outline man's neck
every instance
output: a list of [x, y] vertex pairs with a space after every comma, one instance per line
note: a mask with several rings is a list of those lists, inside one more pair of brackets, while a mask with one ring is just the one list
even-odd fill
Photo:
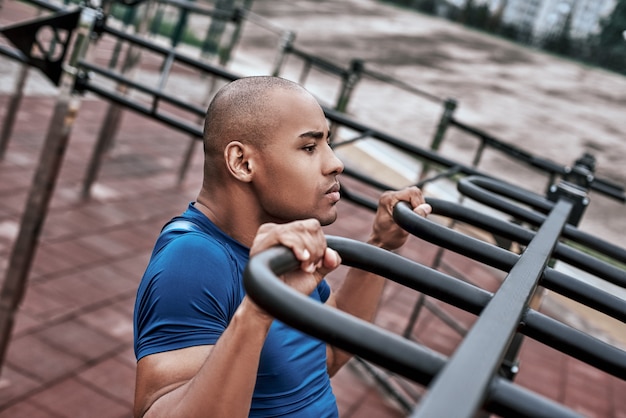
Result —
[[[247, 208], [246, 202], [239, 202], [234, 193], [229, 193], [227, 197], [219, 193], [211, 193], [210, 197], [205, 193], [201, 192], [196, 201], [195, 207], [206, 216], [218, 227], [229, 236], [247, 247], [251, 247], [253, 240], [260, 225], [255, 214], [245, 211], [241, 208]], [[219, 201], [219, 205], [215, 203]]]

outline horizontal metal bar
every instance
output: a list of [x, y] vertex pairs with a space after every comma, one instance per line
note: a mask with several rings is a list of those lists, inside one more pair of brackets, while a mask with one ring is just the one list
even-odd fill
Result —
[[342, 141], [340, 142], [331, 142], [332, 149], [336, 149], [343, 146], [356, 142], [369, 137], [371, 132], [367, 131], [363, 132], [356, 136]]
[[[507, 250], [487, 242], [466, 235], [435, 222], [418, 216], [405, 203], [399, 203], [394, 210], [394, 218], [398, 224], [414, 236], [467, 257], [503, 271], [508, 272], [519, 260], [520, 256]], [[607, 292], [548, 267], [544, 271], [541, 285], [547, 288], [596, 309], [621, 321], [626, 322], [626, 305], [625, 301]], [[441, 202], [433, 199], [426, 200], [432, 206], [434, 214], [441, 215], [440, 206]], [[612, 269], [618, 279], [624, 280], [626, 273], [616, 269]], [[458, 211], [471, 211], [471, 209], [459, 206]], [[508, 224], [512, 230], [516, 225]], [[497, 223], [498, 219], [492, 218], [493, 222]]]
[[64, 9], [64, 7], [47, 1], [41, 0], [27, 0], [27, 2], [35, 5], [36, 6], [49, 11], [59, 11]]
[[[517, 242], [523, 245], [528, 244], [536, 236], [534, 232], [514, 223], [499, 219], [465, 206], [449, 201], [433, 198], [427, 198], [427, 202], [433, 207], [434, 213], [454, 219], [482, 229], [489, 232]], [[606, 262], [560, 242], [558, 242], [552, 257], [575, 267], [592, 274], [606, 281], [622, 287], [626, 287], [626, 270], [618, 268]], [[489, 247], [485, 252], [493, 252], [492, 258], [503, 258], [502, 253]], [[457, 241], [456, 236], [446, 241]], [[437, 245], [447, 246], [440, 240]], [[421, 236], [420, 230], [415, 232]]]
[[[153, 96], [152, 100], [153, 104], [158, 99], [174, 105], [184, 110], [192, 113], [200, 117], [204, 117], [206, 113], [206, 109], [190, 104], [171, 95], [164, 93], [161, 89], [146, 86], [126, 77], [120, 73], [82, 61], [78, 65], [85, 70], [99, 74], [116, 82], [127, 86], [138, 91], [149, 94]], [[93, 81], [87, 81], [87, 89], [91, 89], [93, 85]]]
[[327, 238], [330, 247], [338, 251], [342, 256], [344, 264], [378, 274], [414, 290], [424, 293], [471, 313], [478, 315], [490, 300], [492, 293], [459, 279], [420, 264], [396, 254], [350, 239], [331, 236]]
[[105, 26], [103, 31], [122, 40], [132, 43], [132, 44], [166, 56], [173, 55], [173, 59], [178, 63], [182, 63], [192, 68], [216, 75], [226, 80], [231, 81], [238, 79], [242, 76], [235, 74], [221, 67], [210, 64], [180, 52], [173, 48], [161, 45], [136, 35], [130, 34], [110, 26]]
[[538, 167], [545, 171], [556, 174], [565, 174], [565, 167], [547, 159], [539, 158], [520, 148], [514, 146], [494, 137], [490, 134], [461, 122], [457, 119], [453, 117], [450, 120], [450, 124], [481, 139], [486, 145], [504, 152], [508, 155], [525, 162], [532, 166]]
[[[282, 321], [311, 335], [352, 353], [423, 385], [428, 385], [444, 366], [446, 358], [440, 354], [369, 323], [318, 303], [288, 287], [276, 277], [297, 267], [298, 263], [290, 251], [282, 247], [274, 247], [251, 258], [244, 272], [244, 284], [247, 292], [259, 305]], [[509, 416], [537, 417], [537, 410], [552, 417], [580, 417], [577, 413], [555, 402], [512, 383], [496, 375], [490, 385], [486, 409]], [[383, 268], [404, 257], [360, 242], [338, 237], [327, 237], [329, 247], [337, 249], [346, 265], [361, 265], [370, 268]], [[373, 259], [371, 251], [377, 255]], [[419, 265], [404, 259], [415, 266]]]
[[[545, 220], [545, 215], [525, 209], [502, 198], [502, 196], [508, 197], [526, 199], [516, 192], [524, 189], [510, 189], [508, 184], [489, 178], [477, 176], [470, 176], [459, 181], [457, 187], [459, 191], [475, 200], [485, 204], [533, 225], [538, 226], [542, 224]], [[587, 246], [604, 254], [622, 263], [626, 264], [626, 250], [599, 238], [581, 231], [568, 223], [565, 227], [562, 235], [563, 237]], [[539, 205], [540, 200], [533, 196], [532, 201]], [[527, 196], [531, 196], [531, 192], [526, 191]]]
[[[536, 156], [526, 151], [500, 140], [485, 132], [461, 122], [453, 117], [448, 121], [452, 125], [479, 138], [483, 143], [531, 166], [553, 174], [564, 175], [568, 173], [569, 167], [564, 166], [550, 160]], [[625, 188], [607, 179], [606, 180], [595, 176], [590, 186], [594, 190], [622, 202], [626, 202], [626, 193]]]
[[401, 80], [392, 77], [382, 73], [363, 67], [362, 74], [376, 80], [384, 82], [388, 84], [393, 85], [414, 94], [429, 100], [435, 103], [442, 104], [444, 101], [444, 99], [422, 90], [415, 87]]
[[529, 308], [524, 314], [521, 323], [520, 332], [559, 351], [590, 365], [622, 380], [626, 380], [626, 352], [616, 347], [601, 341], [586, 333], [564, 325], [558, 321]]
[[[423, 293], [471, 313], [479, 315], [492, 297], [491, 293], [476, 286], [392, 253], [361, 243], [337, 237], [328, 237], [329, 245], [341, 254], [344, 264], [372, 272], [388, 278], [409, 288]], [[562, 339], [559, 343], [564, 353], [579, 359], [612, 375], [626, 380], [626, 352], [612, 347], [606, 343], [588, 335], [581, 337], [581, 332], [539, 313], [527, 317], [526, 322], [520, 326], [520, 333], [526, 334], [525, 326], [539, 336], [538, 341], [551, 347], [558, 342], [549, 337], [548, 333], [540, 331], [545, 327], [558, 328]], [[572, 341], [585, 341], [584, 347], [576, 347]], [[617, 308], [623, 312], [624, 304], [620, 303]], [[611, 354], [609, 358], [603, 358], [607, 353]], [[402, 205], [397, 205], [394, 214], [398, 209]], [[577, 281], [577, 285], [585, 284]]]
[[533, 240], [513, 267], [500, 287], [444, 368], [434, 381], [414, 417], [423, 418], [448, 416], [473, 418], [480, 409], [488, 393], [489, 385], [501, 364], [510, 343], [519, 325], [522, 315], [535, 291], [542, 273], [546, 266], [574, 204], [567, 200], [559, 200]]
[[363, 182], [367, 184], [371, 187], [376, 188], [380, 190], [389, 190], [393, 189], [393, 188], [382, 182], [372, 177], [355, 170], [349, 167], [345, 167], [343, 173], [341, 173]]
[[310, 64], [314, 67], [325, 71], [329, 73], [343, 77], [347, 77], [350, 73], [347, 69], [343, 68], [336, 64], [312, 54], [306, 52], [293, 46], [291, 43], [286, 49], [286, 52], [290, 53]]
[[352, 193], [346, 186], [342, 186], [340, 191], [342, 199], [347, 200], [354, 203], [371, 210], [375, 212], [378, 206], [377, 202], [373, 200], [358, 194]]
[[368, 132], [371, 137], [393, 146], [400, 150], [407, 152], [416, 157], [428, 160], [430, 162], [446, 168], [459, 167], [459, 173], [467, 175], [481, 175], [489, 177], [489, 175], [482, 173], [478, 170], [469, 166], [460, 164], [456, 161], [447, 158], [434, 151], [415, 146], [404, 140], [398, 138], [379, 130], [374, 129], [342, 113], [330, 108], [323, 106], [326, 117], [332, 122], [336, 123], [358, 132]]
[[157, 2], [163, 4], [172, 5], [180, 9], [193, 12], [195, 14], [214, 17], [219, 19], [226, 20], [234, 20], [237, 15], [237, 12], [205, 7], [195, 3], [189, 1], [181, 0], [157, 0]]
[[[535, 166], [552, 173], [556, 172], [560, 173], [564, 172], [564, 168], [526, 153], [471, 127], [452, 118], [452, 122], [463, 128], [489, 140], [494, 143], [498, 142], [503, 149], [516, 150], [516, 154], [530, 160]], [[171, 52], [168, 48], [160, 46], [135, 35], [129, 34], [105, 24], [103, 31], [137, 45], [165, 55]], [[192, 67], [213, 73], [231, 81], [240, 77], [229, 72], [181, 54], [175, 53], [177, 61], [182, 62]], [[626, 196], [622, 187], [607, 180], [596, 178], [592, 183], [591, 188], [622, 201], [626, 202]], [[294, 53], [306, 58], [320, 67], [344, 77], [350, 73], [335, 64], [291, 47]], [[448, 168], [454, 166], [454, 162], [422, 149], [416, 148], [412, 150], [405, 150]], [[338, 112], [334, 112], [330, 109], [325, 109], [328, 118], [355, 129], [359, 125], [348, 119], [342, 119]], [[28, 2], [47, 10], [54, 11], [61, 11], [64, 7], [42, 0], [28, 0]], [[381, 132], [376, 137], [385, 142], [393, 144], [404, 150], [403, 142]], [[170, 0], [171, 4], [176, 4], [180, 7], [196, 7], [191, 3], [178, 0]], [[480, 173], [469, 167], [462, 167], [461, 172], [468, 175]], [[9, 51], [0, 51], [6, 55], [19, 61], [18, 56], [11, 56]], [[367, 126], [360, 131], [368, 131]], [[247, 12], [243, 15], [251, 14]]]
[[86, 84], [85, 89], [112, 102], [123, 106], [131, 110], [150, 117], [167, 125], [177, 130], [188, 134], [197, 138], [201, 139], [203, 135], [203, 131], [201, 127], [191, 124], [186, 121], [176, 117], [153, 111], [151, 106], [144, 105], [132, 100], [128, 97], [99, 87], [92, 84]]

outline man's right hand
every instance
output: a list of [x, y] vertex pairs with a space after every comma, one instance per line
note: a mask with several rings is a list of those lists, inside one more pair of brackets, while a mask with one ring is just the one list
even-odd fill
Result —
[[292, 250], [296, 258], [301, 264], [299, 270], [283, 275], [282, 279], [289, 285], [299, 291], [308, 295], [317, 287], [326, 274], [338, 267], [342, 260], [337, 252], [327, 247], [326, 239], [319, 221], [312, 219], [308, 219], [281, 224], [268, 223], [260, 226], [249, 253], [251, 257], [273, 246], [282, 245]]

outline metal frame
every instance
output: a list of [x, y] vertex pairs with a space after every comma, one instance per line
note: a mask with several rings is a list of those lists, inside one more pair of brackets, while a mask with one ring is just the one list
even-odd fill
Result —
[[[558, 241], [577, 202], [565, 194], [553, 205], [538, 231], [534, 232], [493, 218], [496, 230], [529, 243], [521, 257], [509, 252], [509, 261], [516, 257], [501, 288], [494, 294], [400, 256], [359, 242], [336, 237], [327, 237], [329, 246], [339, 252], [344, 264], [377, 273], [406, 286], [478, 315], [478, 319], [453, 356], [447, 361], [416, 343], [379, 329], [374, 326], [313, 302], [287, 287], [276, 277], [297, 266], [289, 252], [282, 249], [273, 249], [252, 258], [244, 275], [246, 289], [252, 298], [271, 314], [291, 325], [429, 388], [428, 394], [413, 413], [415, 417], [445, 416], [472, 417], [481, 410], [507, 415], [522, 416], [578, 416], [575, 412], [553, 404], [508, 382], [497, 373], [516, 332], [524, 334], [608, 373], [626, 380], [626, 352], [550, 318], [528, 307], [529, 301], [539, 284], [545, 285], [550, 281], [548, 263], [553, 254], [568, 253]], [[419, 224], [435, 224], [418, 216], [405, 204], [398, 204], [393, 212], [395, 220], [411, 233], [423, 238], [424, 228]], [[595, 289], [595, 305], [614, 306], [613, 315], [624, 322], [626, 310], [626, 303], [605, 292]], [[494, 261], [502, 256], [506, 250], [483, 243], [474, 255]], [[434, 213], [460, 213], [468, 209], [452, 202], [439, 206], [439, 201], [432, 201]], [[471, 213], [466, 219], [478, 219], [480, 223], [489, 225], [488, 216]], [[471, 239], [458, 245], [463, 252], [477, 243]], [[452, 230], [455, 235], [445, 240], [447, 244], [455, 243], [461, 234]], [[588, 297], [589, 285], [578, 291], [580, 297]], [[501, 385], [511, 392], [499, 399]], [[564, 286], [569, 286], [575, 279], [565, 276]], [[590, 262], [588, 267], [595, 269], [596, 262]], [[615, 272], [623, 279], [626, 272]], [[564, 293], [576, 292], [571, 288]]]
[[[458, 175], [470, 177], [459, 182], [460, 192], [540, 229], [536, 233], [519, 226], [482, 215], [460, 205], [429, 199], [436, 213], [469, 223], [528, 246], [521, 256], [421, 220], [401, 205], [397, 206], [394, 215], [399, 223], [412, 233], [484, 263], [510, 272], [501, 290], [494, 295], [460, 280], [367, 245], [329, 237], [329, 244], [340, 252], [346, 264], [373, 270], [409, 287], [486, 318], [491, 318], [490, 311], [502, 314], [502, 299], [518, 298], [515, 308], [508, 312], [506, 327], [498, 328], [499, 343], [491, 347], [488, 361], [480, 363], [480, 383], [458, 407], [459, 416], [472, 414], [482, 407], [491, 412], [527, 416], [578, 416], [572, 411], [517, 386], [496, 373], [516, 330], [618, 377], [626, 379], [626, 353], [528, 308], [528, 299], [539, 284], [624, 321], [626, 314], [625, 304], [617, 298], [547, 267], [551, 256], [571, 263], [620, 286], [626, 283], [623, 271], [559, 242], [561, 236], [608, 255], [621, 263], [626, 262], [626, 250], [584, 233], [575, 227], [588, 202], [587, 191], [593, 190], [626, 203], [626, 195], [622, 187], [579, 170], [557, 164], [521, 151], [483, 132], [458, 122], [453, 115], [457, 103], [452, 99], [446, 100], [438, 131], [442, 139], [448, 126], [455, 126], [481, 139], [477, 162], [484, 146], [491, 146], [554, 177], [560, 175], [574, 184], [563, 182], [549, 190], [547, 199], [483, 175], [475, 166], [469, 167], [442, 156], [434, 150], [427, 150], [353, 120], [342, 113], [361, 75], [384, 79], [382, 75], [364, 69], [362, 63], [353, 62], [349, 71], [293, 47], [294, 33], [283, 33], [282, 54], [276, 64], [278, 72], [288, 52], [306, 61], [303, 82], [313, 66], [342, 78], [342, 88], [335, 109], [323, 108], [333, 128], [343, 127], [358, 133], [357, 137], [332, 145], [336, 148], [368, 137], [382, 141], [423, 161], [429, 167], [445, 170], [416, 184], [423, 185], [438, 178]], [[60, 123], [70, 112], [74, 117], [79, 107], [69, 104], [67, 97], [89, 91], [116, 104], [143, 114], [198, 139], [202, 136], [201, 127], [185, 119], [160, 111], [159, 105], [166, 102], [201, 119], [205, 108], [188, 104], [162, 91], [133, 80], [123, 73], [94, 65], [77, 55], [71, 81], [65, 80], [57, 114], [48, 136], [64, 145], [72, 129]], [[466, 360], [456, 360], [457, 354], [448, 360], [408, 340], [344, 318], [323, 323], [338, 325], [341, 335], [330, 342], [426, 386], [437, 376], [436, 393], [459, 390], [446, 381], [456, 377]], [[31, 195], [42, 199], [43, 205], [33, 205], [37, 213], [27, 212], [16, 247], [21, 254], [11, 258], [10, 272], [21, 271], [18, 275], [8, 274], [2, 294], [2, 305], [14, 311], [30, 264], [28, 257], [36, 245], [39, 224], [32, 221], [44, 219], [52, 186], [42, 195], [40, 185], [55, 183], [62, 152], [51, 164], [41, 164]], [[233, 80], [240, 77], [223, 68], [179, 53], [172, 47], [163, 47], [150, 40], [115, 29], [96, 19], [93, 32], [106, 33], [135, 47], [147, 49], [163, 56], [162, 82], [175, 62], [224, 80]], [[91, 80], [90, 74], [95, 74], [152, 96], [151, 105], [140, 103], [122, 91], [104, 88]], [[272, 276], [289, 263], [289, 254], [271, 254], [283, 260], [277, 265], [259, 255], [261, 267], [251, 260], [250, 268]], [[479, 321], [467, 336], [468, 350], [458, 350], [460, 359], [471, 357], [483, 328], [491, 328], [490, 320]], [[451, 405], [435, 395], [425, 402], [423, 415], [436, 416]], [[361, 173], [347, 168], [344, 173], [373, 187], [389, 188]], [[327, 330], [300, 317], [293, 326], [301, 326], [321, 338]], [[377, 205], [343, 189], [343, 196], [370, 209]], [[83, 189], [88, 191], [97, 174], [99, 163], [92, 162]], [[0, 53], [21, 62], [27, 61], [22, 53], [0, 46]], [[372, 333], [375, 343], [363, 350], [361, 333]], [[41, 0], [29, 1], [49, 10], [61, 9]], [[534, 208], [530, 211], [506, 200], [512, 199]], [[12, 321], [12, 312], [3, 312], [2, 320]], [[2, 330], [5, 346], [8, 336], [6, 327]], [[345, 331], [344, 326], [355, 326], [356, 331]], [[303, 309], [302, 301], [297, 301], [297, 309]], [[525, 279], [519, 284], [513, 284], [519, 277]]]

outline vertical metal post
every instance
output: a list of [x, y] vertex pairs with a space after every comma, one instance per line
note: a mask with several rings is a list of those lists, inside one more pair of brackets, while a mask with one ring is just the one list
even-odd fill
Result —
[[[91, 194], [91, 188], [97, 177], [101, 164], [103, 155], [109, 150], [113, 148], [114, 143], [123, 115], [123, 110], [118, 104], [110, 103], [101, 126], [87, 170], [83, 182], [81, 195], [84, 200], [89, 199]], [[133, 70], [135, 70], [140, 60], [141, 54], [140, 49], [133, 45], [129, 45], [119, 73], [132, 77]], [[139, 19], [139, 22], [136, 28], [136, 33], [144, 33], [148, 28], [148, 23], [150, 20], [153, 2], [149, 0], [145, 7], [145, 15], [143, 19]], [[116, 87], [117, 92], [123, 95], [127, 93], [128, 89], [127, 85], [123, 83], [119, 83]], [[126, 25], [131, 24], [137, 13], [126, 13]], [[113, 68], [117, 63], [117, 58], [113, 56], [108, 68]], [[119, 40], [116, 46], [120, 44]]]
[[29, 70], [29, 66], [26, 64], [22, 64], [20, 68], [16, 81], [14, 91], [8, 104], [0, 138], [0, 160], [3, 159], [12, 133], [17, 113], [23, 97], [23, 92]]
[[441, 117], [431, 145], [431, 150], [438, 151], [446, 132], [450, 121], [457, 106], [457, 101], [452, 98], [447, 98], [444, 103], [444, 110]]
[[358, 59], [353, 59], [351, 62], [349, 71], [344, 78], [342, 85], [342, 89], [339, 95], [335, 109], [340, 112], [345, 112], [350, 99], [352, 93], [358, 81], [360, 80], [364, 65], [362, 60]]
[[225, 48], [221, 49], [219, 55], [219, 61], [222, 66], [226, 66], [230, 60], [232, 52], [240, 39], [244, 19], [245, 9], [238, 8], [233, 11], [233, 15], [232, 20], [235, 26], [232, 33], [229, 41]]
[[[430, 147], [434, 151], [438, 151], [442, 142], [450, 122], [457, 107], [457, 101], [452, 98], [447, 98], [444, 103], [444, 110], [442, 114]], [[428, 162], [424, 162], [419, 178], [420, 181], [427, 176], [431, 166]]]
[[186, 8], [180, 8], [179, 10], [180, 16], [179, 14], [179, 19], [172, 33], [171, 40], [171, 45], [174, 49], [178, 45], [183, 38], [187, 28], [187, 24], [189, 12]]
[[482, 137], [480, 138], [481, 142], [475, 154], [472, 162], [472, 166], [473, 168], [477, 168], [482, 158], [483, 153], [486, 147], [486, 143], [484, 139]]
[[[15, 84], [15, 88], [8, 105], [1, 133], [0, 134], [0, 161], [4, 158], [13, 130], [14, 123], [24, 94], [24, 89], [27, 79], [30, 67], [27, 63], [21, 65]], [[41, 15], [42, 10], [38, 9], [38, 15]], [[2, 1], [0, 0], [0, 11], [2, 8]]]
[[96, 10], [85, 8], [81, 12], [73, 54], [69, 63], [62, 74], [58, 97], [33, 181], [22, 218], [18, 235], [12, 250], [6, 275], [0, 294], [0, 367], [4, 360], [8, 344], [13, 328], [15, 313], [23, 298], [28, 276], [39, 238], [42, 226], [46, 217], [53, 190], [56, 184], [69, 138], [80, 104], [80, 99], [73, 92], [77, 69], [75, 64], [85, 56], [90, 39], [92, 26], [97, 16]]
[[158, 36], [159, 34], [161, 24], [163, 19], [164, 11], [163, 9], [167, 7], [167, 6], [160, 3], [157, 4], [157, 9], [153, 18], [150, 26], [149, 33], [154, 36]]
[[217, 0], [214, 5], [214, 11], [217, 12], [212, 18], [203, 43], [201, 49], [201, 57], [207, 57], [220, 55], [220, 48], [221, 40], [226, 28], [227, 20], [221, 17], [221, 12], [232, 12], [234, 9], [234, 0]]
[[[346, 110], [353, 91], [361, 77], [364, 65], [362, 60], [358, 59], [353, 59], [351, 62], [350, 69], [343, 78], [342, 83], [342, 88], [339, 94], [335, 108], [335, 110], [344, 113]], [[337, 133], [338, 125], [333, 123], [330, 129], [330, 139], [337, 138]]]
[[310, 59], [310, 58], [307, 57], [305, 61], [304, 65], [299, 77], [298, 83], [302, 85], [304, 85], [312, 67], [312, 63]]
[[[218, 51], [220, 65], [225, 67], [228, 63], [231, 57], [232, 52], [240, 38], [246, 9], [252, 1], [248, 1], [245, 8], [240, 8], [234, 9], [232, 20], [235, 26], [228, 44], [225, 48], [220, 49], [218, 44], [214, 46]], [[194, 152], [196, 147], [197, 138], [191, 137], [189, 141], [188, 146], [183, 156], [183, 160], [180, 166], [178, 176], [178, 185], [182, 184], [186, 176]], [[203, 104], [206, 109], [216, 90], [216, 77], [212, 76], [210, 82]], [[212, 35], [210, 28], [204, 43], [207, 45], [212, 45], [211, 43], [207, 43]], [[203, 56], [210, 51], [206, 46], [206, 52], [203, 44]], [[212, 21], [211, 27], [214, 26]], [[214, 19], [214, 21], [219, 19]]]
[[279, 76], [281, 72], [284, 62], [286, 54], [291, 50], [294, 41], [296, 36], [295, 32], [291, 31], [286, 31], [281, 38], [279, 49], [274, 65], [272, 73], [272, 76]]

